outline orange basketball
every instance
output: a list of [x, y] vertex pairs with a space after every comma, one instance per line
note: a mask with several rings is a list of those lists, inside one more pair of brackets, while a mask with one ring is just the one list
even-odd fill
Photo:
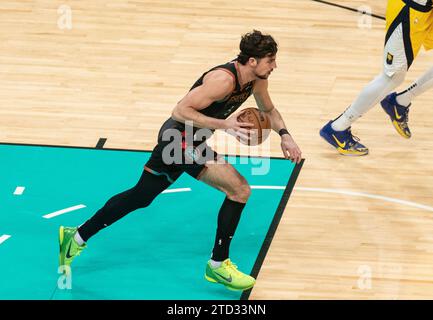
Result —
[[237, 116], [237, 120], [240, 122], [246, 122], [251, 123], [255, 126], [250, 128], [254, 132], [250, 137], [250, 141], [244, 141], [238, 138], [241, 143], [246, 144], [251, 146], [261, 144], [269, 135], [271, 127], [271, 123], [269, 118], [267, 114], [263, 112], [256, 108], [246, 108], [240, 112]]

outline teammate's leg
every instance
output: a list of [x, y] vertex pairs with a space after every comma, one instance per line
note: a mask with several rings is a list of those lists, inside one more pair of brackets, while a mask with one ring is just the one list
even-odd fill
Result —
[[91, 237], [101, 230], [112, 224], [134, 210], [146, 207], [163, 191], [171, 184], [165, 176], [158, 176], [144, 170], [141, 177], [138, 182], [134, 187], [111, 198], [107, 202], [100, 210], [82, 225], [78, 228], [64, 227], [60, 227], [59, 233], [60, 251], [60, 266], [70, 266], [75, 256], [79, 255], [81, 251], [85, 248], [85, 242]]
[[251, 192], [247, 182], [232, 165], [220, 158], [218, 163], [207, 163], [204, 173], [200, 176], [199, 180], [225, 193], [226, 197], [219, 211], [217, 228], [215, 241], [211, 259], [207, 264], [205, 277], [208, 281], [221, 283], [230, 289], [239, 290], [245, 290], [251, 288], [255, 282], [254, 278], [239, 271], [235, 265], [229, 260], [229, 247], [238, 225], [242, 212]]

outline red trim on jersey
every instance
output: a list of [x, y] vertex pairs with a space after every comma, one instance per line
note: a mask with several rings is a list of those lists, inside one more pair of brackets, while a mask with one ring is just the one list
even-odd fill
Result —
[[221, 70], [226, 72], [230, 75], [232, 76], [233, 80], [233, 86], [232, 93], [235, 90], [236, 86], [236, 78], [234, 74], [229, 70], [224, 68], [217, 68], [212, 71], [218, 70]]
[[242, 82], [242, 76], [239, 69], [238, 62], [239, 61], [235, 61], [235, 63], [234, 61], [235, 67], [237, 71], [239, 82], [240, 90], [242, 91], [245, 86], [245, 84], [243, 87]]

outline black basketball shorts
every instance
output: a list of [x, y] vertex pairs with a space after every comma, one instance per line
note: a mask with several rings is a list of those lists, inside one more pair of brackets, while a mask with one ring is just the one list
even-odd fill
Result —
[[180, 132], [182, 138], [178, 139], [172, 139], [169, 141], [164, 141], [160, 138], [158, 139], [158, 143], [153, 150], [149, 160], [144, 167], [145, 170], [155, 175], [165, 176], [169, 182], [173, 183], [178, 178], [185, 172], [194, 178], [198, 181], [207, 168], [206, 162], [218, 159], [218, 154], [207, 145], [205, 141], [195, 142], [188, 144], [185, 138], [185, 132]]

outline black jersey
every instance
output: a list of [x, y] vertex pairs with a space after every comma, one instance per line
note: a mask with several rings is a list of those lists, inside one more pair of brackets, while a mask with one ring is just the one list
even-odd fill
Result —
[[[203, 84], [203, 79], [209, 72], [220, 69], [225, 71], [232, 75], [234, 79], [235, 87], [229, 95], [220, 101], [215, 101], [205, 108], [197, 111], [207, 116], [220, 119], [225, 119], [237, 110], [248, 98], [253, 93], [254, 81], [248, 82], [242, 89], [239, 83], [237, 65], [236, 59], [225, 64], [214, 67], [203, 74], [194, 84], [191, 88], [190, 91]], [[167, 129], [177, 129], [181, 131], [185, 131], [185, 124], [177, 121], [170, 117], [162, 126], [158, 137], [158, 141], [161, 137], [162, 133]], [[193, 128], [194, 133], [198, 128]]]

